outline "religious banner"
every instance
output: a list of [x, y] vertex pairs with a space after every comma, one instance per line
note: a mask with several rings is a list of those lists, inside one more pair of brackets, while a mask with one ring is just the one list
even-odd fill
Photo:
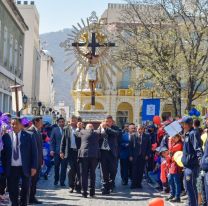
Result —
[[12, 98], [12, 110], [17, 113], [23, 108], [23, 103], [22, 96], [23, 98], [22, 91], [22, 86], [20, 85], [17, 85], [9, 87], [11, 88]]
[[145, 121], [153, 121], [153, 117], [155, 116], [159, 116], [160, 112], [160, 99], [145, 99], [143, 100], [142, 113], [142, 119], [143, 123]]

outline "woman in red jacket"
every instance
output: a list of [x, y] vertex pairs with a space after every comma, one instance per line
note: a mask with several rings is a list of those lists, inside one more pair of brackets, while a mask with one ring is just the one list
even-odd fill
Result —
[[169, 200], [172, 202], [180, 202], [181, 187], [180, 176], [182, 171], [182, 167], [181, 169], [174, 160], [173, 158], [174, 154], [178, 151], [182, 151], [183, 150], [183, 146], [180, 135], [177, 135], [173, 137], [170, 137], [168, 143], [169, 155], [166, 160], [169, 169], [168, 174], [168, 180], [170, 188], [170, 196], [166, 199]]

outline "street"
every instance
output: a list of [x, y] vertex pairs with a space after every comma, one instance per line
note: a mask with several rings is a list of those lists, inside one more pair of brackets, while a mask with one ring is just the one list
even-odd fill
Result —
[[[118, 173], [116, 182], [116, 188], [115, 192], [110, 195], [106, 196], [101, 195], [99, 188], [101, 188], [99, 175], [97, 175], [97, 181], [96, 186], [97, 184], [96, 197], [94, 198], [82, 198], [80, 194], [74, 193], [70, 194], [67, 188], [59, 187], [61, 186], [55, 187], [53, 184], [53, 176], [52, 171], [48, 180], [40, 180], [38, 186], [38, 199], [42, 200], [44, 206], [48, 205], [67, 206], [65, 205], [82, 206], [120, 206], [125, 205], [125, 206], [129, 205], [134, 206], [147, 206], [149, 201], [150, 200], [155, 197], [160, 197], [160, 194], [149, 186], [144, 180], [143, 183], [143, 189], [139, 190], [130, 190], [128, 186], [122, 186], [120, 182], [119, 173]], [[174, 204], [166, 202], [165, 206], [181, 206], [184, 204]], [[97, 174], [99, 174], [99, 170], [97, 170]]]

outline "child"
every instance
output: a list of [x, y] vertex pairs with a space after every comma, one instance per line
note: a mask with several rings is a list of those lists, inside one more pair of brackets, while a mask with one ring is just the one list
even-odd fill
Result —
[[162, 183], [163, 189], [162, 195], [163, 194], [169, 193], [169, 189], [167, 177], [168, 173], [168, 170], [166, 158], [168, 157], [169, 153], [168, 149], [166, 149], [168, 148], [164, 146], [160, 148], [161, 164], [161, 170], [160, 179]]
[[155, 166], [154, 170], [149, 172], [148, 174], [149, 178], [154, 185], [154, 186], [156, 189], [160, 189], [161, 187], [160, 175], [161, 171], [160, 166], [161, 168], [161, 158], [159, 154], [160, 147], [157, 147], [155, 151], [154, 162], [155, 160]]
[[183, 146], [180, 135], [177, 135], [173, 137], [170, 137], [168, 142], [169, 152], [169, 156], [166, 157], [167, 164], [169, 169], [168, 174], [168, 180], [170, 188], [170, 196], [165, 200], [169, 200], [172, 202], [180, 202], [181, 186], [180, 178], [182, 170], [177, 164], [174, 160], [173, 156], [177, 151], [181, 151], [183, 150]]
[[51, 167], [51, 163], [50, 150], [50, 145], [49, 140], [50, 140], [47, 135], [48, 134], [44, 133], [42, 134], [43, 140], [43, 155], [44, 163], [42, 169], [42, 174], [44, 177], [46, 181], [48, 179], [48, 175], [50, 171]]

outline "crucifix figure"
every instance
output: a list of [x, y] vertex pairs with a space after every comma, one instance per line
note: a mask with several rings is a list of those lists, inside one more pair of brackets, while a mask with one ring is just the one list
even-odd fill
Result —
[[[96, 69], [92, 69], [95, 68], [97, 63], [98, 63], [99, 59], [99, 55], [96, 54], [96, 48], [103, 47], [108, 47], [106, 48], [115, 47], [115, 43], [109, 42], [105, 42], [99, 43], [96, 38], [96, 32], [92, 32], [91, 40], [92, 41], [88, 43], [88, 41], [84, 42], [76, 42], [72, 43], [72, 46], [75, 47], [86, 47], [91, 48], [91, 51], [84, 56], [88, 59], [89, 67], [88, 73], [91, 73], [91, 75], [88, 75], [92, 77], [92, 76], [94, 77], [90, 79], [88, 78], [90, 88], [91, 92], [91, 103], [92, 109], [95, 105], [95, 91], [97, 80], [97, 75], [95, 74], [93, 74], [93, 72], [96, 73]], [[96, 79], [94, 78], [96, 75]]]

